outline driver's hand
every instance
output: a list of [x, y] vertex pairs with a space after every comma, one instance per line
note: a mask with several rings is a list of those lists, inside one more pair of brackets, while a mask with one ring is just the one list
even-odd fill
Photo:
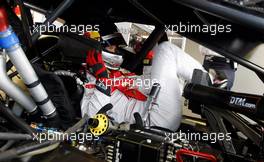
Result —
[[97, 79], [102, 78], [108, 78], [108, 75], [107, 70], [105, 66], [104, 62], [102, 58], [102, 54], [100, 50], [98, 50], [92, 49], [94, 50], [89, 50], [87, 53], [86, 62], [90, 72], [91, 72], [91, 74], [95, 76]]

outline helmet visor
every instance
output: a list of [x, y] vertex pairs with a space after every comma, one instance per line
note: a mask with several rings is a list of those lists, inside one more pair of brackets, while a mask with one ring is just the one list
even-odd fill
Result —
[[115, 34], [105, 35], [107, 36], [102, 36], [102, 46], [105, 47], [115, 45], [119, 47], [123, 47], [127, 46], [126, 42], [123, 37], [121, 33], [113, 33]]

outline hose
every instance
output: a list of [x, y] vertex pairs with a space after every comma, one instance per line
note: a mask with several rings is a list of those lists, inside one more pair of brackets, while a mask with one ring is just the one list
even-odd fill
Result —
[[12, 111], [1, 102], [0, 103], [0, 114], [1, 114], [7, 118], [10, 119], [11, 123], [12, 122], [20, 128], [26, 133], [30, 134], [31, 135], [35, 133], [35, 131], [26, 123], [25, 122], [25, 121], [18, 117], [14, 115]]
[[76, 77], [76, 74], [72, 72], [64, 70], [57, 70], [53, 72], [57, 75], [66, 76], [72, 77]]
[[[52, 149], [58, 148], [55, 146], [58, 146], [62, 140], [61, 141], [57, 141], [53, 140], [54, 141], [45, 141], [42, 143], [37, 143], [35, 142], [14, 148], [1, 153], [0, 154], [0, 161], [5, 161], [22, 156], [30, 155], [32, 154], [43, 153]], [[69, 134], [73, 133], [75, 132], [86, 124], [88, 119], [89, 119], [87, 114], [85, 114], [83, 118], [76, 123], [76, 124], [65, 131], [64, 133]], [[43, 147], [51, 146], [53, 145], [55, 147], [45, 148]], [[58, 139], [62, 139], [64, 138], [60, 138]], [[43, 150], [38, 150], [41, 149]]]
[[50, 99], [44, 87], [40, 81], [39, 78], [36, 73], [29, 61], [20, 45], [17, 43], [10, 47], [11, 48], [6, 49], [6, 52], [12, 62], [16, 68], [16, 69], [20, 75], [28, 89], [31, 95], [35, 101], [36, 103], [42, 111], [44, 116], [48, 117], [51, 116], [56, 113], [56, 109], [54, 105]]
[[44, 148], [33, 151], [23, 154], [20, 156], [19, 155], [20, 158], [25, 157], [37, 155], [42, 154], [55, 149], [59, 146], [60, 143], [55, 143], [55, 144], [48, 146]]
[[58, 70], [54, 71], [55, 74], [61, 76], [67, 76], [71, 77], [75, 79], [77, 84], [81, 85], [85, 84], [77, 77], [77, 74], [69, 71], [63, 70]]
[[75, 132], [87, 123], [88, 119], [89, 119], [87, 114], [85, 114], [81, 120], [78, 121], [80, 122], [78, 122], [73, 126], [67, 129], [65, 132], [66, 133], [71, 134], [69, 133], [74, 133]]
[[7, 143], [0, 148], [0, 152], [2, 152], [10, 148], [15, 142], [15, 140], [8, 140]]
[[0, 132], [0, 140], [31, 140], [32, 138], [32, 136], [28, 134], [13, 133], [5, 132]]
[[6, 94], [12, 98], [24, 108], [27, 112], [31, 113], [37, 110], [37, 106], [32, 99], [28, 96], [17, 86], [16, 86], [8, 76], [6, 72], [6, 61], [5, 54], [1, 52], [0, 53], [0, 77], [1, 75], [0, 84], [0, 89], [4, 91]]
[[16, 148], [8, 150], [4, 152], [0, 153], [0, 161], [7, 161], [12, 159], [15, 158], [19, 157], [19, 156], [28, 152], [36, 150], [40, 148], [41, 148], [54, 144], [54, 142], [52, 141], [46, 141], [42, 143], [31, 143], [26, 145], [20, 146]]
[[1, 21], [1, 26], [0, 39], [0, 48], [5, 49], [6, 53], [9, 57], [11, 61], [20, 75], [28, 89], [33, 98], [42, 111], [44, 116], [48, 118], [52, 117], [53, 118], [58, 118], [56, 114], [56, 109], [54, 105], [49, 98], [49, 97], [44, 87], [40, 81], [37, 75], [29, 61], [25, 53], [20, 45], [20, 42], [16, 34], [12, 29], [12, 28], [9, 24], [8, 20], [7, 13], [4, 7], [1, 6], [0, 11], [0, 16], [3, 21]]

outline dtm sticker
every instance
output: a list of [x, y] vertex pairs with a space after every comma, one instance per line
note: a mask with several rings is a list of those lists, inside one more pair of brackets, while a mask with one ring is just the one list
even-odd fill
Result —
[[236, 97], [231, 96], [230, 102], [228, 102], [232, 105], [235, 105], [236, 106], [249, 108], [254, 109], [256, 108], [256, 104], [250, 103], [248, 102], [246, 98]]

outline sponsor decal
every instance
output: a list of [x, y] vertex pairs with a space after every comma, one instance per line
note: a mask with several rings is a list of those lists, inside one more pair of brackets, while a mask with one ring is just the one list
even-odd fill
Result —
[[231, 96], [229, 104], [231, 105], [240, 106], [238, 107], [243, 107], [247, 108], [254, 109], [257, 107], [255, 103], [253, 103], [249, 102], [247, 98], [241, 97], [239, 97]]

